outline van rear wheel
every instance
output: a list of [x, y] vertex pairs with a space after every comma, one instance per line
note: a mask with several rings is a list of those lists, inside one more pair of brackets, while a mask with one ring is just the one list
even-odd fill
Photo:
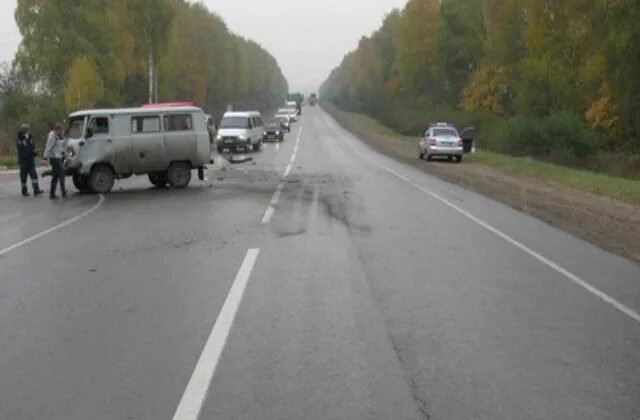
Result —
[[108, 166], [104, 165], [100, 165], [92, 168], [91, 173], [89, 176], [88, 183], [89, 187], [96, 193], [100, 194], [104, 194], [108, 193], [112, 190], [115, 180], [115, 176], [113, 170]]
[[184, 188], [188, 186], [191, 180], [191, 167], [188, 163], [182, 162], [174, 162], [169, 168], [167, 173], [168, 179], [169, 184], [174, 188]]
[[167, 185], [168, 181], [168, 175], [166, 171], [164, 172], [155, 172], [148, 174], [149, 181], [155, 186], [161, 188], [165, 187]]

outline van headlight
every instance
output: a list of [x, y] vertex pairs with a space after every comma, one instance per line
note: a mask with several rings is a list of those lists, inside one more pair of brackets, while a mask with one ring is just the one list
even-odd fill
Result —
[[241, 141], [246, 141], [247, 139], [247, 137], [243, 135], [239, 135], [241, 136], [238, 136], [238, 139]]
[[220, 134], [217, 134], [216, 139], [218, 140], [222, 140], [222, 134], [218, 133]]

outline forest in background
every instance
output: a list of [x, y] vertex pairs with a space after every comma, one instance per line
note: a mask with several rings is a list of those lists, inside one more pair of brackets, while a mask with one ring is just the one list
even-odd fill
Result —
[[356, 50], [346, 55], [340, 66], [333, 71], [321, 89], [321, 97], [346, 110], [368, 114], [402, 134], [419, 136], [430, 122], [444, 120], [453, 122], [461, 128], [475, 126], [479, 142], [483, 147], [512, 155], [537, 157], [574, 165], [607, 170], [609, 166], [627, 166], [627, 173], [640, 174], [640, 27], [640, 0], [409, 0], [404, 9], [392, 12], [373, 35], [362, 38]]
[[178, 0], [18, 0], [15, 18], [23, 38], [14, 61], [0, 65], [0, 155], [12, 154], [15, 132], [22, 122], [31, 124], [39, 144], [53, 122], [63, 119], [71, 111], [83, 108], [137, 106], [149, 102], [151, 86], [152, 98], [161, 101], [191, 101], [213, 115], [219, 116], [230, 103], [238, 108], [267, 109], [281, 104], [287, 92], [287, 82], [275, 58], [258, 44], [231, 33], [222, 19], [201, 4]]

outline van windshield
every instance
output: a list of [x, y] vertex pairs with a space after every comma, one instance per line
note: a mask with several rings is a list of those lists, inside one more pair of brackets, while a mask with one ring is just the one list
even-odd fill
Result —
[[66, 129], [65, 134], [65, 138], [77, 139], [82, 138], [85, 119], [84, 115], [79, 117], [74, 117], [69, 119]]
[[249, 128], [249, 120], [247, 117], [233, 116], [229, 116], [222, 119], [220, 127], [223, 128], [232, 128], [245, 129]]

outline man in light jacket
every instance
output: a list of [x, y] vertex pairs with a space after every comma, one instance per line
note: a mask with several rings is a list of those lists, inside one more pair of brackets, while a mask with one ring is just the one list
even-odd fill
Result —
[[66, 197], [65, 178], [65, 171], [62, 160], [63, 154], [63, 140], [62, 136], [63, 130], [62, 124], [57, 123], [54, 128], [49, 134], [47, 140], [44, 154], [44, 158], [48, 159], [52, 170], [52, 175], [50, 191], [50, 199], [53, 200], [58, 199], [56, 192], [57, 186], [59, 182], [62, 196], [64, 198]]

